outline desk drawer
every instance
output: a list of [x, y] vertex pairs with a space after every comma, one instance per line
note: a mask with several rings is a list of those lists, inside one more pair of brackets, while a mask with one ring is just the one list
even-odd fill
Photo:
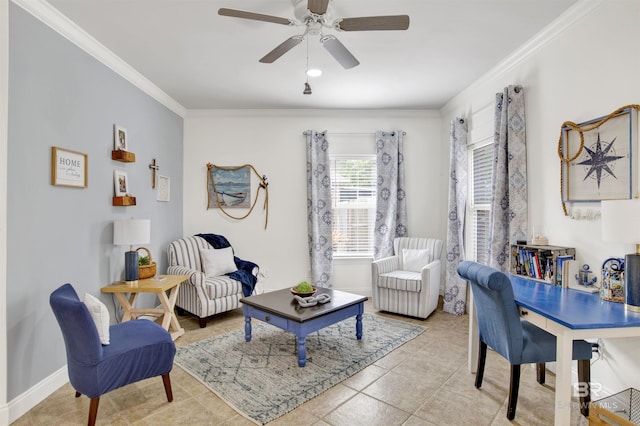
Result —
[[521, 318], [526, 320], [531, 323], [545, 330], [547, 326], [547, 319], [543, 316], [527, 309], [528, 308], [518, 307], [519, 312]]

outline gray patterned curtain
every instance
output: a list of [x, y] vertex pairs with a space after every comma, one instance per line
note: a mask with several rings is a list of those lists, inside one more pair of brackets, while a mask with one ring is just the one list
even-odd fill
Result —
[[467, 159], [467, 125], [464, 119], [456, 118], [450, 124], [450, 158], [447, 236], [445, 280], [444, 311], [458, 315], [464, 315], [466, 307], [467, 282], [457, 275], [457, 267], [460, 261], [464, 260], [464, 232], [467, 195], [467, 174], [468, 170]]
[[493, 191], [490, 215], [489, 244], [488, 256], [489, 260], [489, 265], [505, 272], [509, 271], [510, 250], [509, 245], [517, 240], [526, 240], [528, 223], [526, 157], [525, 118], [524, 90], [519, 86], [509, 86], [501, 93], [496, 94], [495, 125], [494, 145], [495, 149], [495, 161], [493, 171]]
[[377, 181], [376, 217], [374, 229], [374, 259], [379, 259], [393, 255], [393, 238], [407, 236], [407, 218], [404, 163], [403, 154], [403, 131], [386, 132], [376, 131]]
[[312, 284], [317, 287], [332, 288], [333, 267], [332, 256], [333, 252], [332, 243], [332, 214], [329, 145], [325, 132], [306, 131], [307, 163], [307, 181], [308, 233]]

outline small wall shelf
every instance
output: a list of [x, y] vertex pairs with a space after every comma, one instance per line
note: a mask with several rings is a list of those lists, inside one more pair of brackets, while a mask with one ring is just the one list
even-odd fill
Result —
[[112, 150], [112, 160], [123, 162], [135, 162], [135, 153], [129, 152], [130, 151], [118, 150]]
[[136, 197], [128, 196], [114, 196], [112, 200], [112, 205], [115, 206], [135, 206], [136, 204]]

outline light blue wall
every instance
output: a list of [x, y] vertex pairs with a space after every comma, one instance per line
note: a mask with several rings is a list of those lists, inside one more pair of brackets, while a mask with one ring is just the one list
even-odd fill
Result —
[[[159, 272], [166, 271], [166, 244], [182, 235], [183, 119], [141, 91], [14, 4], [9, 5], [9, 74], [7, 258], [7, 291], [8, 401], [12, 400], [65, 365], [66, 359], [62, 336], [49, 306], [49, 294], [62, 283], [71, 282], [81, 297], [86, 291], [99, 297], [112, 309], [112, 324], [115, 319], [114, 303], [110, 296], [100, 294], [101, 287], [121, 278], [125, 248], [112, 245], [112, 224], [114, 220], [133, 217], [150, 219], [152, 235], [149, 247], [158, 265]], [[50, 185], [52, 145], [87, 153], [89, 180], [87, 189], [58, 187]], [[131, 193], [137, 197], [137, 207], [112, 207], [114, 169], [125, 170], [128, 174]], [[122, 163], [111, 160], [114, 123], [127, 128], [130, 148], [136, 155], [136, 163]], [[157, 202], [148, 166], [152, 158], [157, 158], [161, 174], [171, 177], [171, 199], [169, 203]]]

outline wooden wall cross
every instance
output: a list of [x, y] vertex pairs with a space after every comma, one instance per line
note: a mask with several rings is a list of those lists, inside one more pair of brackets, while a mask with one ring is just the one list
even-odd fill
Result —
[[159, 170], [159, 166], [156, 163], [156, 159], [154, 158], [149, 166], [149, 167], [152, 171], [152, 188], [154, 188], [155, 190], [156, 184], [156, 171]]

